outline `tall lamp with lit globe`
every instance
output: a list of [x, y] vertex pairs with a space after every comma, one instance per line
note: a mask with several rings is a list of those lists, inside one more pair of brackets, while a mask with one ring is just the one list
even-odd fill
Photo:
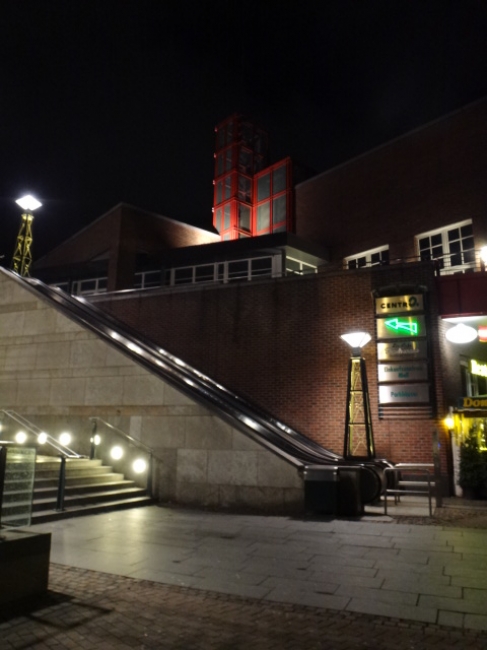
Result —
[[361, 353], [361, 348], [371, 340], [371, 336], [365, 332], [352, 332], [339, 337], [351, 346], [352, 350], [348, 366], [347, 403], [345, 427], [344, 450], [344, 458], [351, 459], [371, 460], [375, 458], [375, 453], [367, 378], [365, 362]]
[[12, 270], [22, 276], [29, 276], [30, 267], [32, 260], [31, 247], [33, 239], [32, 230], [32, 225], [34, 218], [33, 212], [42, 205], [39, 201], [30, 195], [26, 195], [15, 202], [23, 209], [21, 225], [17, 236], [16, 245], [12, 261]]

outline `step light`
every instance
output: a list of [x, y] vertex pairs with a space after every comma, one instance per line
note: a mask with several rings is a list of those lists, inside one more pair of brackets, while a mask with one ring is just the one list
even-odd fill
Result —
[[41, 432], [37, 437], [38, 444], [43, 445], [47, 442], [47, 433], [43, 432]]
[[133, 463], [132, 467], [134, 472], [138, 474], [145, 472], [147, 468], [147, 464], [145, 460], [141, 458], [137, 458]]
[[19, 444], [23, 444], [25, 443], [27, 439], [27, 435], [25, 431], [19, 430], [15, 436], [15, 441]]
[[122, 458], [124, 454], [122, 447], [118, 446], [115, 446], [111, 449], [110, 454], [111, 458], [115, 460], [118, 460]]
[[64, 446], [68, 446], [70, 443], [72, 438], [70, 433], [68, 432], [64, 432], [60, 434], [59, 438], [59, 442]]

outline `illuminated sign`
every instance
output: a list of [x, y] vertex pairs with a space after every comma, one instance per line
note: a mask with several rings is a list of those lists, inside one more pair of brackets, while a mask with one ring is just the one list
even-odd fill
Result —
[[425, 323], [423, 315], [413, 316], [415, 317], [401, 316], [396, 316], [388, 318], [377, 318], [377, 336], [379, 339], [384, 338], [401, 338], [421, 336], [425, 334]]
[[460, 398], [459, 408], [487, 408], [487, 396], [477, 396], [475, 397], [464, 397]]
[[481, 325], [478, 328], [478, 337], [480, 342], [487, 342], [487, 326]]
[[381, 404], [424, 403], [429, 402], [429, 383], [415, 384], [389, 384], [379, 386], [379, 401]]
[[485, 377], [487, 378], [487, 363], [482, 363], [477, 361], [471, 358], [470, 363], [470, 370], [471, 374], [480, 376]]
[[406, 359], [410, 360], [423, 359], [427, 359], [427, 346], [426, 341], [420, 340], [422, 341], [403, 340], [403, 341], [386, 342], [377, 344], [378, 361], [402, 360]]
[[424, 307], [423, 302], [423, 294], [413, 294], [411, 295], [406, 295], [376, 298], [375, 305], [376, 303], [376, 314], [381, 314], [398, 313], [416, 311], [423, 311]]
[[427, 379], [427, 366], [426, 362], [415, 362], [403, 363], [399, 362], [397, 363], [380, 363], [378, 366], [378, 376], [379, 382], [415, 381]]

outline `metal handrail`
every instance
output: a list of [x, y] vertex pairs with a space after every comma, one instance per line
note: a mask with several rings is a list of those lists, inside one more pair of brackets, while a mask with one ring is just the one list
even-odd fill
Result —
[[[387, 515], [387, 495], [393, 495], [397, 504], [397, 497], [405, 495], [415, 495], [428, 496], [429, 514], [431, 518], [433, 516], [432, 507], [432, 487], [430, 469], [434, 468], [433, 464], [417, 463], [401, 463], [392, 467], [388, 467], [384, 470], [387, 486], [387, 473], [393, 474], [397, 473], [399, 474], [403, 471], [411, 471], [426, 475], [427, 491], [421, 490], [407, 489], [403, 484], [400, 489], [386, 487], [384, 494], [384, 514]], [[399, 486], [399, 480], [395, 476], [394, 484]]]
[[134, 438], [121, 429], [110, 423], [106, 421], [102, 418], [98, 416], [94, 416], [89, 418], [93, 423], [100, 422], [105, 426], [109, 428], [119, 435], [123, 437], [132, 444], [137, 447], [142, 449], [146, 452], [150, 454], [154, 455], [154, 450], [140, 441]]
[[40, 435], [44, 433], [47, 437], [45, 442], [56, 451], [56, 455], [60, 455], [69, 458], [80, 458], [84, 457], [73, 450], [57, 441], [56, 439], [42, 430], [23, 416], [12, 410], [0, 409], [0, 413], [4, 413], [8, 417], [12, 419], [25, 428], [38, 439]]

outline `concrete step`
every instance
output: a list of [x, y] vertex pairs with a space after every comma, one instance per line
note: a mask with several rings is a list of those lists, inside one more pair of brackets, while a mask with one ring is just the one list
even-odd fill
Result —
[[74, 517], [90, 515], [118, 510], [154, 505], [155, 501], [146, 495], [145, 497], [139, 497], [106, 503], [101, 503], [91, 504], [84, 506], [76, 506], [67, 508], [62, 511], [48, 510], [35, 512], [32, 517], [32, 524], [43, 523]]

